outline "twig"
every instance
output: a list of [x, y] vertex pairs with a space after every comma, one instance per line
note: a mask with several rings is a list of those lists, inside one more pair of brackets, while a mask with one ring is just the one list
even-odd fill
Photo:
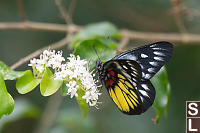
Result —
[[49, 98], [48, 103], [47, 103], [44, 111], [41, 118], [36, 127], [34, 132], [32, 133], [47, 133], [49, 129], [52, 125], [56, 117], [57, 113], [57, 111], [63, 99], [62, 95], [61, 97], [59, 92], [58, 91], [57, 93], [53, 95]]
[[59, 32], [63, 32], [65, 33], [71, 31], [75, 32], [80, 30], [81, 28], [80, 26], [74, 25], [57, 24], [48, 23], [44, 23], [34, 22], [27, 21], [25, 22], [9, 22], [3, 23], [5, 22], [0, 23], [0, 30], [29, 30], [44, 31]]
[[74, 11], [77, 1], [78, 0], [72, 0], [69, 7], [69, 15], [72, 19], [72, 15]]
[[117, 53], [121, 53], [124, 47], [126, 47], [126, 46], [129, 42], [130, 40], [128, 36], [123, 36], [125, 37], [122, 37], [120, 44], [120, 46], [117, 51]]
[[68, 36], [58, 42], [55, 43], [40, 49], [21, 59], [17, 62], [11, 66], [11, 70], [12, 68], [13, 70], [22, 65], [23, 64], [24, 64], [30, 60], [31, 59], [38, 56], [45, 50], [50, 48], [51, 49], [57, 49], [62, 47], [66, 45], [70, 42], [71, 38], [71, 35], [68, 35]]
[[26, 21], [25, 15], [23, 7], [22, 0], [16, 0], [18, 11], [19, 19], [20, 17], [21, 21]]
[[55, 0], [56, 5], [57, 5], [60, 12], [62, 16], [65, 20], [67, 24], [72, 24], [72, 20], [69, 14], [62, 3], [62, 0]]
[[182, 20], [181, 19], [182, 4], [182, 0], [170, 0], [172, 4], [173, 7], [172, 8], [173, 15], [177, 26], [179, 30], [181, 33], [185, 33], [186, 31], [186, 29]]

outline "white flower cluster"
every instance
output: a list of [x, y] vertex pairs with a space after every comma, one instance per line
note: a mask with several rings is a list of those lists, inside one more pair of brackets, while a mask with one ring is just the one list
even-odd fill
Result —
[[44, 53], [40, 55], [40, 59], [33, 58], [35, 59], [30, 60], [30, 64], [27, 65], [30, 66], [31, 66], [37, 70], [41, 73], [45, 70], [46, 67], [52, 67], [53, 69], [60, 68], [61, 66], [62, 61], [65, 61], [64, 57], [62, 57], [62, 52], [60, 51], [59, 50], [56, 54], [55, 50], [46, 50], [42, 52]]
[[68, 93], [72, 99], [75, 95], [77, 97], [78, 95], [76, 90], [81, 89], [85, 91], [85, 95], [81, 98], [86, 99], [86, 103], [89, 103], [90, 106], [96, 106], [97, 101], [100, 94], [91, 73], [89, 71], [86, 60], [82, 60], [81, 61], [80, 56], [75, 57], [75, 55], [71, 54], [70, 53], [70, 57], [67, 58], [68, 60], [65, 64], [61, 62], [65, 61], [64, 57], [62, 57], [62, 53], [61, 51], [55, 52], [55, 50], [51, 51], [50, 50], [46, 50], [40, 55], [40, 59], [35, 59], [35, 58], [31, 60], [29, 66], [31, 66], [37, 70], [41, 73], [44, 71], [45, 67], [50, 67], [54, 69], [55, 69], [54, 78], [56, 80], [64, 80], [66, 83], [67, 88], [68, 86]]

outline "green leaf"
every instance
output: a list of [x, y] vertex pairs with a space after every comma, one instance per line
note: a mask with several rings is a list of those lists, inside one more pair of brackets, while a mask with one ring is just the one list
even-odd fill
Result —
[[12, 71], [10, 67], [9, 67], [4, 63], [1, 61], [0, 62], [0, 72], [4, 75], [5, 75], [10, 72]]
[[8, 115], [13, 111], [14, 107], [14, 101], [12, 97], [7, 91], [3, 76], [1, 72], [0, 73], [0, 118], [4, 115]]
[[9, 72], [9, 73], [5, 75], [4, 79], [7, 80], [15, 80], [21, 77], [24, 73], [24, 71], [13, 71]]
[[16, 84], [16, 88], [20, 94], [25, 94], [31, 91], [40, 83], [40, 79], [36, 79], [34, 78], [31, 70], [26, 70], [28, 71], [25, 71], [23, 75], [17, 80]]
[[53, 74], [49, 68], [46, 68], [43, 75], [40, 86], [40, 90], [42, 95], [45, 96], [49, 96], [55, 93], [61, 86], [63, 82], [62, 80], [54, 80]]
[[22, 76], [24, 72], [19, 71], [15, 71], [11, 70], [11, 68], [6, 65], [6, 64], [1, 61], [0, 62], [0, 71], [3, 75], [4, 76], [4, 80], [14, 80]]
[[98, 38], [103, 38], [101, 37], [106, 38], [110, 37], [113, 38], [119, 38], [119, 36], [118, 29], [115, 27], [116, 26], [108, 22], [101, 22], [99, 23], [90, 24], [84, 27], [86, 28], [83, 29], [74, 36], [72, 40], [72, 46], [75, 48], [77, 46], [78, 42], [82, 41], [82, 40]]
[[158, 124], [159, 121], [163, 114], [163, 113], [167, 114], [169, 103], [171, 93], [171, 89], [168, 79], [167, 72], [165, 67], [162, 67], [161, 69], [151, 80], [152, 83], [156, 89], [156, 96], [155, 101], [153, 105], [154, 108], [156, 112], [156, 118], [152, 120], [157, 124]]
[[[92, 67], [94, 67], [96, 62], [97, 59], [98, 61], [98, 56], [100, 57], [101, 61], [106, 61], [110, 59], [115, 56], [117, 45], [117, 44], [112, 41], [108, 40], [106, 40], [100, 39], [102, 40], [96, 39], [88, 39], [90, 40], [85, 40], [80, 43], [77, 47], [74, 52], [75, 55], [80, 55], [81, 58], [86, 59], [89, 61], [89, 65]], [[97, 54], [95, 51], [96, 48]]]
[[76, 97], [77, 100], [79, 104], [80, 108], [82, 112], [83, 117], [86, 117], [88, 113], [88, 103], [86, 103], [86, 99], [84, 99], [81, 97], [85, 95], [85, 93], [82, 89], [78, 89], [77, 91], [78, 97]]

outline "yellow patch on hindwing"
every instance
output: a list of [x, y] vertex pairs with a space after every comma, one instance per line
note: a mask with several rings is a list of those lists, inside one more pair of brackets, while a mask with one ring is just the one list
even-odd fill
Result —
[[129, 105], [132, 109], [134, 109], [133, 102], [132, 104], [131, 99], [129, 99], [127, 95], [123, 92], [124, 96], [126, 99]]
[[118, 74], [118, 78], [121, 79], [127, 79], [125, 77], [120, 74]]
[[127, 112], [131, 110], [130, 109], [128, 104], [123, 94], [121, 89], [117, 86], [114, 88], [116, 96], [121, 106], [123, 111]]
[[[138, 99], [138, 98], [134, 91], [132, 90], [130, 90], [131, 94], [136, 98]], [[137, 102], [138, 102], [138, 101], [137, 100]]]
[[118, 86], [115, 87], [118, 87], [119, 86], [121, 90], [122, 90], [127, 94], [125, 95], [130, 95], [128, 96], [132, 98], [132, 100], [131, 100], [136, 107], [137, 107], [136, 101], [139, 105], [138, 99], [137, 101], [138, 98], [134, 91], [130, 89], [132, 89], [133, 88], [128, 88], [130, 85], [132, 87], [129, 82], [125, 81], [125, 83], [121, 78], [118, 83]]
[[109, 91], [109, 93], [113, 100], [120, 110], [122, 110], [122, 108], [119, 102], [119, 101], [116, 96], [112, 88], [110, 88]]
[[133, 89], [133, 86], [127, 81], [124, 82], [129, 88]]
[[132, 110], [130, 109], [134, 109], [140, 104], [138, 100], [138, 97], [135, 92], [136, 91], [134, 86], [128, 81], [127, 81], [126, 77], [122, 76], [124, 75], [119, 74], [117, 75], [118, 77], [118, 82], [113, 88], [109, 88], [109, 93], [111, 97], [120, 110], [125, 111], [123, 112], [128, 112]]

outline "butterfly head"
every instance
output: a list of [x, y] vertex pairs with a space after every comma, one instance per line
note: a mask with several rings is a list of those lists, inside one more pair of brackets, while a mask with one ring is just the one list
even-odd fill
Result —
[[96, 64], [96, 68], [100, 78], [103, 77], [103, 73], [104, 69], [103, 63], [101, 61], [97, 61]]

